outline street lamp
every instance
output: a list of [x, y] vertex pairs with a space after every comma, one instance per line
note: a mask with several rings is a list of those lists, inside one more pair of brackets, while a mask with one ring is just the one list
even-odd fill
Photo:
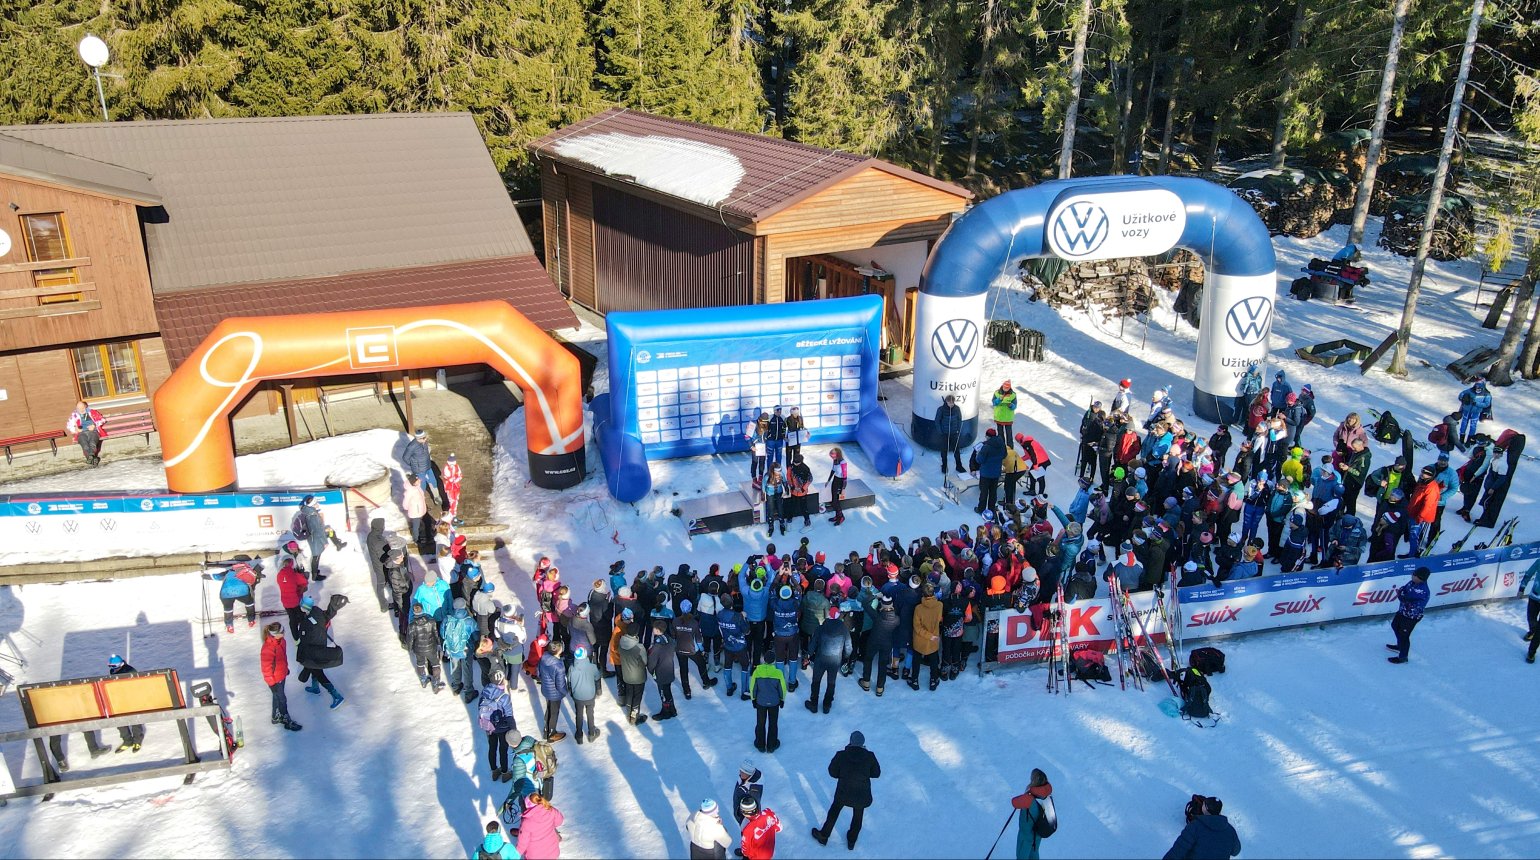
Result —
[[97, 88], [104, 120], [110, 121], [108, 114], [103, 87], [101, 81], [100, 67], [107, 63], [110, 55], [109, 49], [106, 43], [97, 36], [88, 34], [80, 42], [77, 49], [80, 57], [92, 70], [92, 74]]

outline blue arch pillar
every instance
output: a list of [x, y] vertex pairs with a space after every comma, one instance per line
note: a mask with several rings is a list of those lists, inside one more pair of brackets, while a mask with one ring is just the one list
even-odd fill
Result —
[[1235, 384], [1248, 367], [1266, 361], [1276, 288], [1276, 260], [1267, 229], [1251, 207], [1227, 189], [1200, 179], [1164, 177], [1108, 177], [1052, 181], [999, 195], [975, 207], [955, 221], [930, 254], [921, 278], [915, 331], [912, 436], [918, 443], [937, 450], [943, 446], [933, 418], [946, 393], [956, 396], [964, 418], [960, 445], [972, 444], [988, 392], [980, 390], [986, 294], [991, 280], [1028, 258], [1054, 256], [1075, 262], [1160, 254], [1179, 246], [1201, 256], [1207, 270], [1194, 375], [1193, 409], [1209, 421], [1231, 420]]

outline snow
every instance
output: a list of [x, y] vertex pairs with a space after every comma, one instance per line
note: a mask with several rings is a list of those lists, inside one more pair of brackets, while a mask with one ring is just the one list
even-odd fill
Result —
[[575, 135], [561, 140], [552, 146], [558, 154], [596, 167], [612, 176], [628, 177], [643, 186], [704, 205], [714, 206], [726, 199], [743, 179], [745, 172], [740, 160], [727, 148], [697, 141], [658, 135], [639, 136], [613, 132]]
[[[810, 716], [796, 694], [781, 715], [782, 748], [772, 757], [752, 751], [753, 708], [697, 685], [676, 720], [628, 728], [608, 692], [596, 705], [603, 736], [592, 746], [561, 742], [555, 801], [565, 815], [563, 854], [574, 857], [685, 857], [684, 823], [706, 795], [726, 806], [739, 762], [750, 757], [765, 771], [766, 801], [784, 821], [777, 856], [983, 856], [1035, 766], [1053, 781], [1061, 828], [1043, 847], [1045, 856], [1149, 856], [1162, 854], [1182, 828], [1181, 807], [1194, 792], [1221, 797], [1249, 856], [1533, 857], [1540, 853], [1540, 736], [1533, 717], [1540, 671], [1522, 662], [1523, 605], [1512, 602], [1430, 612], [1416, 631], [1410, 665], [1385, 664], [1385, 622], [1355, 622], [1224, 640], [1229, 670], [1214, 680], [1218, 727], [1200, 730], [1160, 713], [1164, 690], [1045, 693], [1042, 671], [966, 674], [933, 693], [892, 682], [880, 701], [841, 678], [833, 714]], [[0, 856], [465, 856], [508, 785], [489, 783], [482, 736], [469, 706], [419, 690], [388, 618], [377, 611], [355, 535], [348, 549], [322, 557], [332, 575], [311, 594], [347, 593], [352, 599], [335, 624], [348, 661], [331, 675], [348, 700], [333, 712], [290, 680], [288, 698], [304, 732], [287, 734], [261, 720], [269, 702], [257, 669], [257, 631], [201, 638], [199, 581], [192, 576], [0, 589], [0, 667], [26, 682], [97, 673], [130, 633], [138, 667], [176, 666], [186, 681], [209, 677], [243, 721], [248, 744], [229, 773], [201, 777], [190, 787], [171, 779], [15, 802], [0, 812]], [[534, 605], [529, 575], [541, 553], [555, 557], [566, 581], [584, 587], [621, 557], [629, 568], [733, 563], [763, 546], [764, 533], [744, 530], [689, 539], [671, 511], [679, 497], [723, 491], [747, 475], [743, 456], [653, 462], [654, 493], [634, 506], [614, 502], [597, 471], [578, 487], [558, 494], [529, 487], [521, 410], [498, 429], [493, 519], [516, 524], [487, 568], [499, 600]], [[1310, 256], [1329, 256], [1345, 239], [1344, 227], [1308, 241], [1279, 238], [1280, 298], [1271, 343], [1275, 365], [1316, 390], [1321, 413], [1304, 438], [1318, 448], [1347, 411], [1390, 407], [1415, 433], [1452, 408], [1460, 386], [1441, 366], [1498, 333], [1473, 335], [1475, 263], [1430, 264], [1408, 380], [1318, 367], [1293, 358], [1293, 348], [1345, 336], [1375, 345], [1396, 321], [1409, 262], [1374, 248], [1377, 218], [1364, 245], [1375, 283], [1359, 292], [1361, 311], [1292, 301], [1281, 289]], [[1014, 318], [1048, 334], [1048, 360], [1027, 365], [987, 351], [985, 385], [1012, 378], [1022, 395], [1016, 429], [1038, 436], [1054, 458], [1049, 494], [1067, 500], [1079, 418], [1091, 398], [1107, 399], [1122, 376], [1134, 379], [1138, 397], [1169, 383], [1179, 414], [1189, 413], [1194, 332], [1162, 307], [1141, 349], [1142, 325], [1054, 312], [1011, 288], [991, 294], [991, 317]], [[850, 445], [853, 472], [878, 488], [879, 505], [857, 511], [838, 529], [818, 519], [805, 537], [833, 557], [894, 534], [906, 538], [974, 521], [973, 513], [942, 496], [935, 452], [920, 452], [912, 471], [894, 482], [875, 477], [858, 446]], [[855, 852], [838, 848], [848, 814], [827, 849], [810, 840], [833, 794], [826, 763], [856, 728], [884, 766]], [[1531, 383], [1496, 390], [1496, 424], [1532, 433], [1539, 400]], [[293, 450], [276, 453], [269, 475], [316, 476], [333, 459]], [[1504, 511], [1525, 518], [1518, 539], [1535, 539], [1535, 494], [1520, 481]], [[900, 427], [908, 427], [909, 379], [883, 382], [884, 405]], [[525, 683], [515, 698], [521, 728], [536, 727], [541, 703]], [[151, 725], [146, 754], [172, 755], [168, 728]], [[10, 743], [6, 761], [36, 777], [34, 754]], [[0, 731], [22, 724], [14, 696], [0, 700]], [[62, 489], [104, 470], [41, 481], [34, 489]], [[384, 439], [350, 449], [389, 461]], [[278, 610], [277, 589], [264, 582], [260, 607]], [[820, 479], [826, 447], [805, 448]], [[995, 854], [1011, 856], [1014, 825]], [[585, 346], [603, 355], [604, 341], [587, 337]], [[608, 388], [601, 360], [594, 389]], [[778, 546], [795, 546], [796, 528]]]

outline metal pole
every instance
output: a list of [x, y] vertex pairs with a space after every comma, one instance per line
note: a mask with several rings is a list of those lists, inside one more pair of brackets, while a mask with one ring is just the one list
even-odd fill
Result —
[[110, 121], [101, 80], [101, 75], [98, 68], [93, 67], [92, 73], [97, 88], [104, 121]]

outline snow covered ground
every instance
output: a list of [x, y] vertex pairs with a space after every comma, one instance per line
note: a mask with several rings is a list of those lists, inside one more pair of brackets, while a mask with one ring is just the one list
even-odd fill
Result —
[[[1533, 718], [1540, 672], [1520, 659], [1523, 607], [1517, 602], [1433, 612], [1417, 629], [1410, 666], [1386, 665], [1384, 622], [1349, 623], [1224, 641], [1230, 671], [1215, 681], [1219, 726], [1201, 730], [1159, 712], [1160, 691], [1081, 690], [1066, 698], [1047, 695], [1042, 671], [965, 676], [933, 693], [891, 683], [880, 701], [842, 678], [833, 714], [814, 717], [794, 698], [782, 715], [780, 752], [770, 757], [752, 751], [752, 707], [698, 687], [675, 721], [627, 728], [609, 694], [597, 705], [603, 736], [593, 745], [561, 744], [555, 803], [566, 815], [564, 856], [685, 857], [684, 821], [706, 795], [726, 805], [738, 764], [747, 756], [766, 772], [766, 801], [784, 821], [779, 856], [983, 856], [1034, 766], [1053, 780], [1061, 823], [1044, 856], [1159, 856], [1181, 830], [1181, 806], [1193, 792], [1222, 797], [1249, 856], [1540, 856], [1540, 724]], [[247, 743], [230, 773], [59, 795], [53, 802], [20, 801], [0, 810], [0, 856], [464, 856], [508, 786], [489, 784], [483, 740], [468, 706], [419, 690], [387, 617], [377, 612], [356, 538], [348, 550], [324, 557], [334, 575], [311, 593], [348, 593], [354, 600], [335, 623], [348, 662], [331, 675], [348, 700], [335, 712], [290, 683], [290, 705], [305, 731], [290, 735], [268, 725], [254, 630], [203, 639], [198, 578], [184, 577], [0, 589], [0, 666], [23, 681], [93, 674], [132, 636], [132, 661], [141, 668], [175, 666], [186, 681], [208, 677], [244, 721]], [[743, 456], [653, 463], [655, 493], [633, 507], [609, 499], [600, 474], [559, 495], [527, 487], [522, 411], [500, 428], [494, 515], [516, 525], [488, 571], [502, 601], [534, 602], [529, 575], [539, 554], [553, 555], [568, 582], [585, 585], [621, 557], [629, 567], [729, 564], [762, 547], [762, 531], [688, 538], [671, 511], [679, 497], [724, 491], [748, 473]], [[1271, 344], [1277, 365], [1316, 390], [1322, 413], [1305, 435], [1306, 447], [1321, 446], [1346, 411], [1390, 407], [1416, 433], [1453, 406], [1459, 386], [1441, 366], [1496, 333], [1471, 338], [1475, 264], [1432, 264], [1408, 381], [1294, 360], [1293, 348], [1343, 336], [1376, 344], [1397, 320], [1408, 262], [1373, 249], [1366, 253], [1376, 284], [1360, 294], [1361, 312], [1281, 299]], [[1109, 398], [1117, 379], [1130, 376], [1140, 397], [1171, 383], [1180, 414], [1188, 411], [1194, 332], [1162, 310], [1142, 351], [1140, 327], [1057, 313], [1006, 289], [992, 296], [992, 312], [1047, 332], [1049, 359], [1029, 366], [987, 352], [985, 385], [1011, 377], [1023, 395], [1017, 428], [1038, 436], [1056, 459], [1049, 494], [1066, 499], [1079, 415], [1092, 397]], [[806, 535], [814, 547], [838, 556], [890, 535], [909, 537], [973, 522], [973, 513], [941, 495], [936, 454], [921, 452], [911, 473], [894, 482], [875, 478], [856, 445], [848, 447], [855, 472], [879, 490], [879, 506], [855, 512], [839, 530], [819, 519]], [[884, 769], [856, 851], [818, 847], [807, 830], [821, 821], [833, 789], [824, 767], [852, 729], [861, 729]], [[1540, 396], [1525, 383], [1497, 391], [1497, 424], [1533, 433]], [[1282, 290], [1306, 258], [1335, 251], [1345, 227], [1309, 241], [1278, 239]], [[1535, 494], [1520, 480], [1504, 511], [1525, 519], [1518, 539], [1536, 537]], [[908, 427], [909, 381], [882, 385], [894, 423]], [[532, 730], [540, 702], [526, 688], [516, 696], [521, 728]], [[172, 755], [168, 728], [152, 725], [146, 755]], [[16, 699], [0, 700], [0, 729], [21, 725]], [[78, 737], [69, 744], [81, 772], [91, 768]], [[278, 609], [277, 590], [264, 583], [261, 608]], [[70, 489], [74, 475], [27, 489]], [[8, 744], [6, 761], [19, 769], [24, 748]], [[996, 854], [1011, 852], [1014, 826]]]

